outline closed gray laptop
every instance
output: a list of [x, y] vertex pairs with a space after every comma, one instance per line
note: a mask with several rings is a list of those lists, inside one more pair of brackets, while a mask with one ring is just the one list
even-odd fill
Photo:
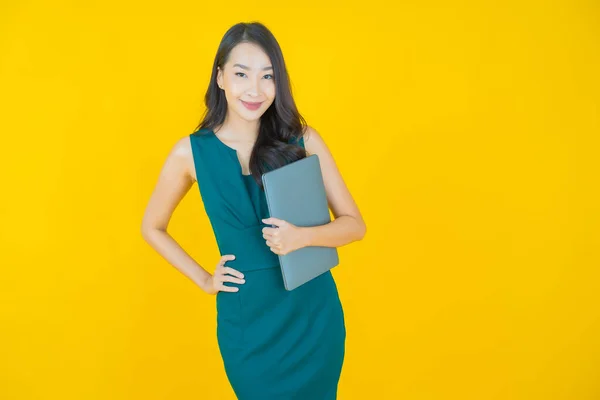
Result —
[[[318, 156], [314, 154], [263, 174], [262, 178], [269, 212], [270, 216], [284, 220], [300, 227], [322, 225], [331, 222], [324, 183], [322, 175]], [[338, 253], [336, 247], [307, 246], [283, 255], [278, 254], [285, 288], [291, 290], [328, 271], [339, 263]]]

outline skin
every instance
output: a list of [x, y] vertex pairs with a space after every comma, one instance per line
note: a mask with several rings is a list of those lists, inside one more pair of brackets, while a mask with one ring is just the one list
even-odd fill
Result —
[[[225, 286], [223, 282], [245, 283], [243, 273], [225, 265], [226, 261], [234, 259], [235, 255], [223, 255], [217, 263], [213, 275], [202, 267], [181, 247], [167, 231], [168, 224], [177, 206], [196, 181], [192, 150], [188, 135], [177, 141], [171, 149], [163, 166], [144, 213], [141, 229], [142, 236], [159, 254], [208, 294], [215, 294], [221, 291], [235, 292], [240, 288], [233, 286]], [[222, 125], [214, 129], [216, 135], [223, 143], [237, 151], [243, 175], [251, 174], [248, 165], [252, 149], [258, 135], [260, 118], [275, 99], [275, 84], [270, 59], [259, 46], [242, 42], [231, 51], [229, 60], [217, 74], [217, 83], [224, 92], [228, 103], [227, 115]], [[274, 217], [262, 220], [266, 224], [277, 226], [263, 228], [263, 237], [272, 252], [283, 255], [307, 246], [340, 247], [363, 238], [366, 232], [365, 222], [339, 171], [332, 155], [320, 134], [308, 125], [304, 142], [308, 155], [317, 154], [320, 161], [329, 206], [335, 218], [330, 223], [318, 226], [300, 227]], [[248, 110], [242, 102], [263, 102], [258, 110]], [[245, 69], [234, 64], [241, 64], [249, 68]]]

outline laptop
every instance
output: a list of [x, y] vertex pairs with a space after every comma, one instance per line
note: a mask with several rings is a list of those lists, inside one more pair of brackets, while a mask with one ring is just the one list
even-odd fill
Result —
[[[324, 183], [321, 171], [319, 159], [316, 153], [262, 174], [262, 182], [264, 187], [267, 204], [270, 216], [284, 220], [300, 227], [322, 225], [331, 222]], [[307, 282], [319, 276], [339, 264], [338, 249], [334, 247], [308, 246], [283, 255], [278, 255], [285, 289], [290, 291]]]

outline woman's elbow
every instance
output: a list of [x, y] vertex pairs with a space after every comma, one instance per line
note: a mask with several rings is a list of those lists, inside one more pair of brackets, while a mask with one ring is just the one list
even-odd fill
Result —
[[366, 225], [364, 221], [360, 220], [358, 224], [359, 225], [358, 230], [358, 239], [356, 240], [362, 240], [366, 234], [366, 229], [367, 231]]
[[142, 237], [146, 242], [150, 242], [151, 237], [155, 235], [153, 234], [159, 230], [160, 229], [155, 226], [150, 224], [146, 221], [143, 221], [140, 227], [140, 232]]

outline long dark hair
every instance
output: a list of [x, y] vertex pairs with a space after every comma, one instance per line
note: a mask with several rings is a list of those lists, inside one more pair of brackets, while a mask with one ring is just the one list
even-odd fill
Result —
[[262, 188], [262, 173], [269, 171], [306, 157], [306, 151], [296, 143], [304, 134], [307, 124], [305, 120], [298, 111], [292, 95], [292, 91], [289, 78], [281, 49], [273, 34], [262, 24], [258, 22], [240, 23], [233, 26], [226, 32], [221, 41], [214, 60], [210, 82], [205, 97], [206, 110], [199, 124], [194, 130], [206, 129], [211, 131], [224, 122], [227, 110], [227, 102], [224, 92], [219, 89], [217, 82], [217, 67], [223, 68], [229, 57], [231, 50], [240, 43], [252, 43], [260, 46], [269, 57], [272, 63], [276, 92], [274, 101], [261, 117], [259, 133], [249, 162], [253, 177], [257, 184]]

